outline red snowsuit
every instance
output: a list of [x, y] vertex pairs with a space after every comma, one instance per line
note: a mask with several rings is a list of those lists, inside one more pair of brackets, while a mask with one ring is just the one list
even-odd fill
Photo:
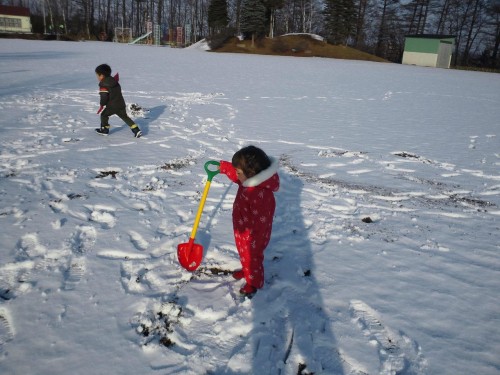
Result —
[[276, 159], [270, 158], [272, 163], [270, 167], [242, 183], [238, 180], [235, 169], [230, 162], [220, 161], [220, 172], [239, 185], [236, 197], [233, 206], [233, 227], [236, 246], [239, 254], [246, 283], [256, 288], [262, 288], [264, 284], [264, 270], [263, 265], [264, 251], [270, 241], [275, 205], [274, 193], [279, 189], [278, 163]]

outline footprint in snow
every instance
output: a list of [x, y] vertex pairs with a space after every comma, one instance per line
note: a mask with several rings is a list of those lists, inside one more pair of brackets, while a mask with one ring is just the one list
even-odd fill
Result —
[[146, 250], [149, 246], [149, 244], [140, 234], [132, 230], [128, 232], [132, 243], [136, 249], [142, 251]]
[[[294, 330], [287, 322], [287, 318], [278, 316], [270, 320], [269, 324], [261, 324], [261, 326], [253, 329], [252, 336], [254, 339], [254, 367], [253, 369], [255, 373], [280, 373], [280, 368], [286, 366], [293, 345], [294, 335]], [[280, 332], [280, 335], [269, 334], [270, 330], [272, 332]]]
[[66, 290], [71, 290], [75, 289], [76, 285], [80, 282], [84, 275], [86, 270], [86, 262], [84, 257], [76, 256], [71, 258], [68, 267], [64, 273], [64, 277], [63, 288]]
[[4, 207], [0, 213], [0, 218], [7, 217], [13, 220], [12, 223], [17, 226], [27, 220], [27, 216], [26, 216], [25, 212], [17, 207]]
[[140, 254], [129, 252], [119, 250], [107, 249], [108, 250], [103, 250], [98, 253], [97, 252], [97, 256], [105, 259], [116, 260], [136, 260], [147, 259], [150, 257], [149, 254]]
[[5, 264], [0, 267], [0, 300], [9, 300], [14, 298], [21, 294], [26, 292], [31, 289], [32, 283], [30, 283], [30, 275], [34, 270], [36, 263], [31, 260], [19, 261], [12, 263]]
[[96, 231], [94, 227], [90, 226], [83, 225], [78, 227], [71, 237], [70, 242], [71, 249], [74, 254], [84, 254], [89, 252], [92, 250], [96, 240]]
[[133, 260], [121, 263], [121, 281], [123, 289], [128, 293], [134, 294], [151, 295], [163, 295], [175, 292], [183, 282], [184, 278], [190, 278], [191, 274], [184, 272], [178, 267], [174, 268], [161, 262], [145, 262], [142, 260]]
[[20, 240], [18, 244], [17, 251], [17, 260], [24, 260], [33, 259], [45, 256], [47, 250], [44, 246], [39, 243], [38, 237], [36, 233], [30, 233], [24, 235]]
[[414, 341], [400, 332], [396, 332], [392, 330], [384, 325], [380, 316], [376, 311], [362, 301], [356, 300], [350, 301], [350, 309], [352, 317], [358, 324], [364, 333], [370, 340], [376, 344], [380, 361], [380, 374], [387, 375], [399, 374], [418, 375], [424, 375], [427, 373], [426, 362], [422, 354], [421, 349]]
[[5, 308], [0, 307], [0, 362], [4, 358], [5, 346], [10, 341], [14, 338], [14, 330], [12, 324], [12, 320], [9, 315], [9, 311]]
[[99, 223], [103, 229], [109, 229], [113, 228], [116, 224], [116, 219], [114, 215], [115, 208], [101, 205], [94, 206], [85, 206], [91, 211], [90, 218], [91, 221]]
[[470, 140], [469, 147], [467, 148], [471, 149], [475, 149], [476, 147], [476, 141], [478, 137], [479, 136], [470, 136]]

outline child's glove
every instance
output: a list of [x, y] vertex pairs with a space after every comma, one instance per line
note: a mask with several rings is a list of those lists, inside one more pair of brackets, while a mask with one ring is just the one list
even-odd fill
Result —
[[101, 105], [98, 111], [97, 110], [97, 114], [99, 114], [103, 111], [104, 107], [104, 106]]

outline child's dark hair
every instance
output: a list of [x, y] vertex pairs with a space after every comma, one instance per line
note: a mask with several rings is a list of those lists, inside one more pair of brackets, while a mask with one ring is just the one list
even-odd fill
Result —
[[271, 161], [264, 151], [252, 145], [250, 145], [241, 149], [234, 154], [232, 158], [232, 163], [233, 167], [241, 169], [247, 178], [251, 178], [267, 168], [271, 165]]
[[97, 66], [94, 72], [100, 75], [104, 75], [106, 77], [111, 76], [112, 69], [111, 68], [108, 64], [102, 64], [98, 66]]

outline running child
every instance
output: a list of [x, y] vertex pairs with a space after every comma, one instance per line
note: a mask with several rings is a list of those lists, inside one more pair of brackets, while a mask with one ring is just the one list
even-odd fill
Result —
[[118, 83], [119, 78], [117, 73], [114, 77], [110, 76], [112, 71], [110, 66], [106, 64], [102, 64], [96, 67], [95, 72], [99, 83], [100, 107], [97, 114], [100, 114], [101, 122], [100, 128], [94, 130], [101, 135], [108, 135], [110, 127], [109, 122], [109, 116], [116, 115], [122, 119], [130, 128], [137, 139], [143, 135], [138, 125], [127, 115], [125, 101], [122, 94], [120, 84]]

